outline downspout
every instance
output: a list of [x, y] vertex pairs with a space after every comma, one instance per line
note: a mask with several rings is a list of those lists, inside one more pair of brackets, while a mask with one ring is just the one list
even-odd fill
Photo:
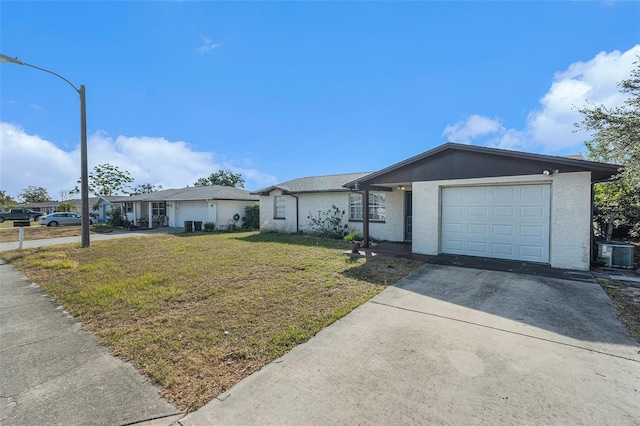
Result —
[[299, 197], [288, 191], [282, 191], [283, 195], [289, 195], [294, 198], [295, 198], [296, 202], [296, 234], [300, 233], [299, 228]]

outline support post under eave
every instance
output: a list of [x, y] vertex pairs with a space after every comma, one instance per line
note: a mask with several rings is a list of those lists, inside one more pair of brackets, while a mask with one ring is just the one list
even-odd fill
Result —
[[369, 190], [365, 189], [363, 193], [363, 244], [365, 248], [369, 248]]

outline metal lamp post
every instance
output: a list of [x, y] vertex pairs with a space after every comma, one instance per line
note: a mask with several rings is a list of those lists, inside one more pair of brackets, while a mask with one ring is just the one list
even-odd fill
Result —
[[12, 63], [26, 66], [49, 73], [61, 79], [71, 86], [80, 96], [80, 105], [81, 143], [80, 147], [81, 163], [81, 225], [82, 229], [81, 234], [81, 246], [84, 248], [90, 246], [90, 226], [89, 211], [88, 188], [87, 142], [86, 117], [86, 107], [85, 86], [81, 85], [78, 89], [68, 80], [62, 76], [56, 73], [46, 69], [23, 62], [19, 59], [0, 54], [0, 62], [7, 63]]

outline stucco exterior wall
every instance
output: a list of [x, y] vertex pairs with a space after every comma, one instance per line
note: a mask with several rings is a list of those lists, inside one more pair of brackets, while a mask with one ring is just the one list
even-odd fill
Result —
[[[325, 192], [323, 193], [303, 193], [297, 194], [298, 200], [298, 224], [300, 232], [309, 232], [310, 215], [317, 217], [319, 212], [326, 212], [333, 205], [337, 206], [340, 210], [344, 210], [343, 223], [348, 225], [348, 232], [356, 231], [362, 234], [362, 221], [349, 221], [349, 192]], [[386, 192], [386, 222], [370, 222], [370, 236], [377, 240], [403, 241], [404, 235], [404, 191], [395, 190], [391, 192]], [[274, 204], [275, 196], [281, 195], [281, 191], [277, 190], [272, 192], [270, 196], [260, 196], [260, 229], [264, 232], [273, 232], [296, 233], [296, 198], [285, 194], [285, 219], [274, 219]]]
[[551, 210], [550, 263], [552, 267], [581, 270], [589, 270], [591, 204], [590, 179], [590, 172], [580, 172], [576, 173], [561, 173], [550, 176], [537, 175], [491, 178], [434, 181], [413, 183], [413, 235], [412, 250], [416, 253], [435, 255], [440, 254], [440, 220], [441, 202], [440, 198], [441, 188], [460, 185], [487, 185], [545, 183], [551, 183]]
[[556, 268], [586, 270], [590, 268], [591, 194], [590, 172], [559, 174], [553, 176], [551, 210], [551, 266]]
[[294, 198], [290, 196], [285, 196], [285, 219], [274, 219], [274, 207], [275, 197], [283, 194], [280, 190], [273, 190], [269, 196], [260, 196], [260, 232], [267, 232], [294, 233], [296, 232], [295, 212], [296, 207]]
[[[215, 204], [216, 224], [216, 229], [226, 228], [227, 227], [234, 224], [240, 228], [243, 224], [242, 218], [246, 215], [245, 208], [250, 207], [258, 203], [258, 201], [247, 201], [225, 200], [210, 200], [209, 204]], [[232, 219], [235, 214], [239, 214], [240, 218], [237, 222]]]
[[298, 194], [299, 200], [299, 223], [301, 232], [310, 232], [310, 223], [309, 216], [318, 217], [320, 212], [324, 213], [334, 205], [338, 207], [340, 210], [345, 212], [342, 218], [342, 225], [348, 224], [351, 229], [351, 223], [348, 222], [349, 208], [349, 192], [329, 192], [325, 193], [316, 193]]

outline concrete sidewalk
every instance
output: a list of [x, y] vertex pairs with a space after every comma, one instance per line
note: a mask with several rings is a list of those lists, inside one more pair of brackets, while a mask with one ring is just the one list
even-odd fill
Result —
[[18, 425], [122, 425], [126, 424], [167, 425], [182, 417], [178, 410], [159, 396], [157, 389], [140, 375], [133, 366], [109, 355], [107, 349], [97, 345], [92, 334], [81, 330], [81, 326], [36, 285], [30, 282], [10, 265], [0, 261], [0, 422], [1, 426]]

